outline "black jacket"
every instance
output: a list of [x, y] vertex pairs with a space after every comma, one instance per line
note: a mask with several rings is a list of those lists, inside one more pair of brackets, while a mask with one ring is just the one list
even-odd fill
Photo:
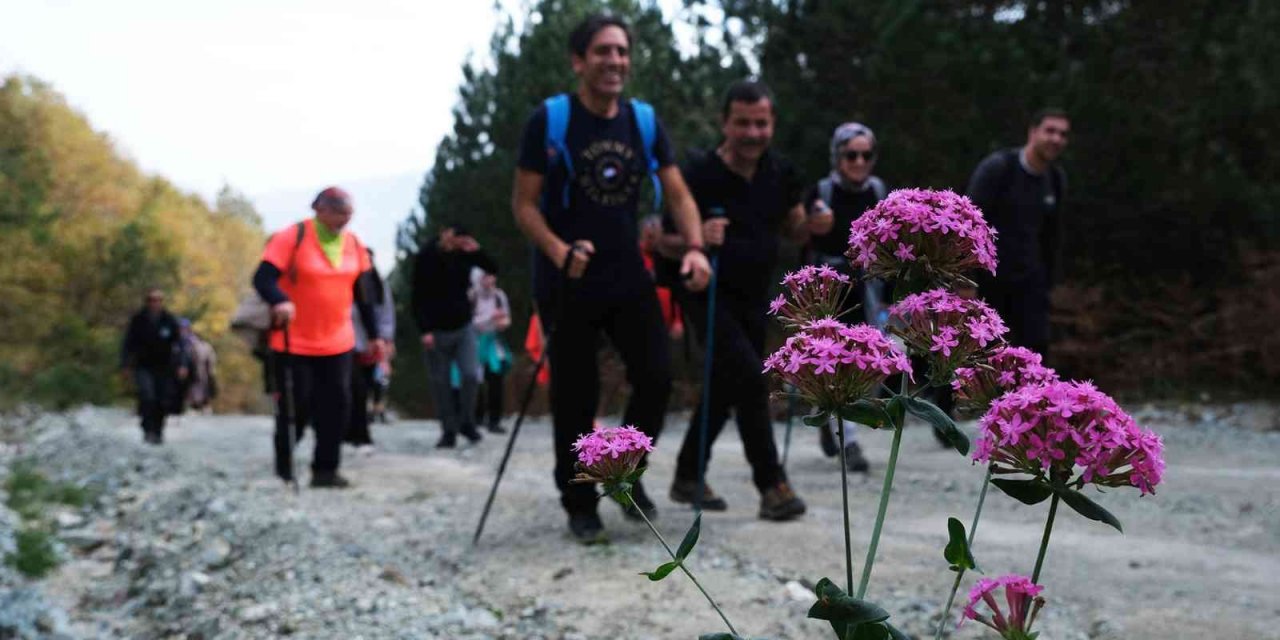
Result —
[[435, 241], [427, 243], [419, 252], [415, 263], [411, 303], [414, 317], [421, 333], [458, 330], [471, 323], [472, 309], [467, 294], [470, 287], [470, 274], [472, 267], [478, 267], [490, 274], [497, 274], [497, 266], [482, 250], [471, 253], [441, 251]]
[[154, 317], [144, 308], [131, 317], [121, 350], [121, 366], [156, 369], [176, 367], [184, 360], [185, 356], [178, 323], [175, 317], [167, 311], [162, 311], [159, 315]]

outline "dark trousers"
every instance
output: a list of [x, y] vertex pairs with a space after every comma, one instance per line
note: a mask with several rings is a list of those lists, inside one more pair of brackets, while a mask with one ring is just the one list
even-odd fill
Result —
[[992, 280], [982, 282], [979, 293], [982, 298], [996, 310], [1009, 328], [1006, 339], [1011, 345], [1029, 348], [1047, 358], [1049, 346], [1049, 285], [1045, 278], [1032, 278], [1021, 282], [1011, 282]]
[[[724, 428], [731, 410], [735, 414], [746, 457], [752, 471], [753, 484], [762, 492], [786, 480], [774, 439], [768, 403], [769, 389], [762, 367], [767, 318], [765, 302], [748, 301], [728, 296], [717, 296], [712, 351], [712, 368], [706, 441], [706, 464], [710, 464], [711, 446]], [[703, 408], [700, 404], [693, 416], [677, 459], [676, 481], [697, 482]], [[687, 296], [682, 301], [699, 339], [705, 342], [708, 301], [706, 295]]]
[[484, 391], [478, 399], [476, 413], [476, 424], [485, 424], [490, 427], [495, 427], [499, 425], [504, 414], [505, 372], [494, 373], [485, 367], [484, 374]]
[[274, 440], [276, 472], [281, 478], [290, 479], [288, 431], [289, 421], [285, 379], [286, 369], [292, 374], [293, 422], [297, 441], [301, 440], [307, 424], [312, 424], [316, 437], [311, 468], [314, 475], [335, 473], [340, 465], [341, 445], [351, 414], [351, 387], [353, 360], [352, 352], [331, 356], [308, 356], [273, 354], [278, 387], [275, 436]]
[[371, 390], [376, 388], [373, 381], [374, 372], [377, 364], [369, 365], [356, 364], [352, 367], [351, 386], [351, 398], [350, 423], [345, 433], [344, 442], [356, 445], [373, 445], [370, 430], [370, 419], [368, 403]]
[[177, 388], [176, 376], [170, 371], [169, 367], [147, 367], [139, 366], [134, 371], [134, 380], [138, 398], [138, 412], [144, 433], [162, 435], [166, 417], [173, 403]]
[[[576, 455], [571, 448], [578, 437], [591, 431], [600, 394], [600, 383], [597, 358], [599, 336], [602, 331], [620, 354], [632, 392], [624, 413], [623, 423], [634, 426], [656, 440], [662, 427], [671, 389], [670, 360], [667, 337], [658, 300], [651, 287], [626, 298], [603, 301], [570, 297], [563, 317], [555, 319], [549, 352], [555, 455], [554, 479], [560, 491], [562, 505], [569, 513], [594, 511], [599, 498], [594, 485], [568, 483], [575, 474]], [[545, 312], [557, 308], [551, 300], [540, 300], [540, 307]]]

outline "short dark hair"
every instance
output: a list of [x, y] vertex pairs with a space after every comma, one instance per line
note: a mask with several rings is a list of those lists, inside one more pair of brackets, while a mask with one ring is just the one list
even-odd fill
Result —
[[729, 86], [724, 95], [722, 106], [722, 118], [727, 119], [731, 111], [731, 103], [736, 102], [753, 104], [763, 99], [769, 99], [771, 111], [776, 115], [776, 107], [771, 90], [762, 82], [756, 80], [744, 79], [735, 82]]
[[579, 57], [585, 57], [587, 50], [596, 34], [606, 27], [612, 26], [620, 28], [626, 34], [628, 46], [632, 43], [632, 32], [626, 21], [619, 17], [606, 14], [593, 14], [582, 20], [572, 31], [569, 36], [568, 45], [570, 53]]
[[1035, 128], [1041, 125], [1046, 118], [1058, 118], [1070, 120], [1067, 112], [1063, 109], [1055, 107], [1048, 107], [1037, 110], [1032, 116], [1029, 123], [1029, 128]]

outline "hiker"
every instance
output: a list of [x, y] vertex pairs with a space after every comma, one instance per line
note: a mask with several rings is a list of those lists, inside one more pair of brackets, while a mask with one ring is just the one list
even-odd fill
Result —
[[[353, 305], [351, 315], [355, 333], [355, 361], [351, 383], [352, 407], [344, 441], [353, 446], [357, 453], [371, 455], [374, 450], [370, 429], [371, 420], [374, 416], [369, 406], [370, 396], [377, 392], [379, 369], [394, 356], [395, 310], [391, 290], [373, 267], [370, 279], [373, 290], [373, 308], [375, 324], [371, 332], [361, 320], [359, 310]], [[386, 345], [381, 354], [376, 350], [370, 337], [381, 339]], [[373, 251], [368, 249], [368, 257], [371, 265], [374, 259]]]
[[[365, 327], [375, 326], [372, 296], [374, 273], [369, 255], [361, 241], [345, 228], [354, 214], [350, 194], [336, 186], [322, 190], [311, 203], [315, 216], [272, 234], [252, 281], [256, 291], [271, 307], [275, 328], [269, 339], [278, 391], [275, 438], [275, 470], [284, 482], [294, 482], [288, 423], [291, 417], [296, 439], [300, 440], [308, 423], [312, 423], [316, 436], [312, 462], [311, 488], [347, 488], [351, 483], [339, 473], [341, 444], [350, 415], [353, 356], [356, 340], [350, 310], [355, 303]], [[376, 354], [386, 353], [388, 343], [380, 337], [371, 341]], [[292, 379], [292, 399], [285, 383], [287, 373]]]
[[[596, 358], [599, 333], [604, 332], [622, 357], [632, 392], [622, 420], [656, 439], [661, 429], [671, 388], [670, 359], [660, 306], [638, 250], [637, 219], [639, 188], [647, 175], [654, 179], [656, 192], [668, 202], [687, 248], [681, 260], [681, 272], [695, 291], [705, 287], [709, 275], [696, 206], [674, 162], [665, 131], [649, 104], [621, 98], [630, 70], [631, 32], [625, 21], [613, 16], [593, 15], [580, 22], [569, 36], [570, 61], [577, 80], [576, 92], [549, 97], [530, 118], [524, 130], [513, 190], [513, 213], [518, 226], [536, 248], [533, 289], [549, 338], [556, 483], [573, 537], [588, 544], [605, 540], [597, 505], [599, 497], [594, 486], [569, 483], [574, 474], [573, 441], [591, 429], [601, 389]], [[634, 486], [635, 505], [649, 515], [657, 512], [642, 484]]]
[[146, 293], [143, 307], [131, 317], [122, 343], [120, 363], [123, 378], [133, 382], [138, 399], [138, 411], [145, 444], [162, 445], [166, 417], [174, 405], [181, 402], [178, 384], [187, 378], [189, 371], [185, 363], [189, 357], [183, 345], [178, 321], [165, 307], [165, 294], [160, 288], [151, 288]]
[[1067, 114], [1059, 109], [1043, 109], [1032, 116], [1023, 147], [1000, 150], [988, 156], [978, 165], [969, 181], [967, 195], [983, 212], [986, 219], [997, 232], [996, 243], [999, 264], [994, 278], [984, 272], [977, 277], [978, 294], [998, 312], [1009, 328], [1006, 338], [1011, 344], [1028, 348], [1047, 357], [1050, 343], [1049, 326], [1050, 290], [1061, 274], [1061, 253], [1064, 231], [1063, 201], [1067, 185], [1065, 172], [1057, 161], [1068, 143], [1070, 124]]
[[662, 258], [659, 248], [663, 231], [662, 215], [653, 214], [645, 217], [640, 226], [640, 250], [646, 269], [655, 280], [655, 292], [658, 297], [668, 334], [672, 340], [681, 340], [684, 336], [683, 312], [674, 298], [670, 287], [658, 281], [658, 264]]
[[210, 408], [210, 403], [217, 397], [218, 391], [216, 373], [216, 354], [211, 344], [195, 333], [190, 320], [182, 317], [179, 322], [185, 352], [188, 356], [188, 372], [186, 388], [184, 395], [186, 407], [206, 414]]
[[[848, 249], [848, 236], [851, 223], [885, 197], [888, 191], [883, 181], [873, 174], [879, 150], [875, 134], [869, 127], [857, 122], [847, 122], [836, 127], [829, 144], [830, 172], [807, 192], [805, 202], [813, 225], [828, 229], [813, 231], [809, 246], [809, 263], [828, 266], [851, 278], [852, 286], [840, 320], [852, 324], [864, 322], [883, 328], [888, 306], [883, 285], [880, 281], [862, 282], [860, 273], [852, 267], [844, 254]], [[837, 444], [838, 426], [834, 418], [826, 429], [819, 429], [820, 444], [825, 455], [832, 457], [840, 454], [840, 447], [844, 448], [846, 466], [849, 471], [869, 473], [869, 465], [856, 439], [857, 425], [846, 420], [844, 442]]]
[[[769, 293], [778, 259], [781, 235], [801, 241], [808, 235], [810, 225], [821, 228], [821, 221], [807, 219], [802, 202], [802, 183], [793, 165], [771, 148], [777, 109], [769, 89], [761, 82], [745, 80], [731, 84], [724, 96], [720, 121], [723, 139], [712, 152], [692, 154], [682, 169], [701, 214], [703, 239], [717, 260], [711, 345], [703, 345], [711, 362], [708, 402], [693, 413], [678, 458], [669, 498], [678, 503], [699, 504], [704, 511], [724, 511], [728, 505], [699, 475], [710, 464], [712, 446], [733, 412], [752, 475], [752, 481], [761, 496], [758, 514], [761, 519], [781, 521], [800, 517], [807, 507], [790, 487], [775, 444], [769, 406], [769, 386], [763, 370]], [[692, 292], [677, 286], [674, 293], [690, 318], [694, 337], [705, 343], [710, 309], [709, 292]], [[662, 244], [664, 251], [680, 247], [680, 236], [666, 235]]]
[[485, 392], [476, 405], [476, 423], [484, 422], [489, 432], [497, 434], [506, 433], [500, 422], [504, 414], [505, 383], [507, 371], [511, 368], [513, 360], [510, 350], [502, 336], [511, 324], [511, 311], [506, 293], [497, 286], [497, 275], [473, 269], [473, 274], [478, 275], [470, 294], [473, 304], [472, 325], [475, 329], [479, 364], [482, 370]]
[[[443, 431], [436, 448], [454, 448], [459, 433], [474, 444], [483, 438], [474, 423], [474, 410], [481, 373], [477, 358], [475, 330], [472, 326], [472, 309], [468, 295], [471, 269], [476, 266], [488, 273], [497, 274], [497, 266], [462, 224], [448, 224], [439, 229], [436, 239], [424, 243], [417, 255], [412, 283], [412, 310], [419, 329], [434, 400]], [[451, 392], [450, 369], [457, 366], [460, 377], [457, 397]]]

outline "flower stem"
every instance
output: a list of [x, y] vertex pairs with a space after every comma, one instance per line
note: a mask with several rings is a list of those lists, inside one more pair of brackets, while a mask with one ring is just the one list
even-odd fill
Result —
[[899, 424], [894, 426], [894, 437], [888, 462], [877, 515], [866, 557], [857, 594], [857, 599], [862, 599], [865, 595], [874, 563], [879, 540], [883, 524], [887, 511], [903, 430], [903, 426]]
[[[970, 552], [972, 552], [973, 543], [992, 475], [993, 466], [989, 464], [985, 474], [979, 498], [968, 534], [967, 542]], [[948, 620], [950, 611], [965, 571], [962, 566], [958, 571], [939, 622], [935, 636], [935, 640], [939, 640], [942, 636], [943, 630]]]
[[1044, 531], [1038, 554], [1033, 573], [1031, 579], [1032, 583], [1039, 584], [1039, 578], [1046, 553], [1059, 501], [1059, 495], [1055, 492], [1051, 499], [1051, 504]]
[[[696, 578], [685, 566], [683, 561], [677, 558], [671, 547], [662, 535], [646, 516], [641, 508], [636, 510], [650, 530], [654, 533], [673, 561], [677, 562], [679, 567], [699, 590], [722, 619], [732, 634], [736, 636], [739, 634], [718, 605], [702, 586]], [[626, 497], [632, 497], [629, 490]]]
[[845, 439], [845, 426], [844, 421], [838, 417], [833, 417], [839, 426], [839, 442], [841, 461], [842, 500], [844, 523], [844, 537], [846, 561], [847, 587], [847, 593], [851, 593], [853, 588], [853, 579], [852, 556], [847, 481], [847, 473], [846, 454], [844, 445]]

